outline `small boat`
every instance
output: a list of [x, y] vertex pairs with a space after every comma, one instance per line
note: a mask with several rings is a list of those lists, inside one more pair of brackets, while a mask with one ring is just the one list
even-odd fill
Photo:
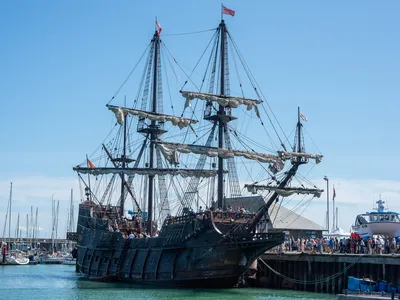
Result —
[[12, 255], [7, 258], [6, 259], [7, 264], [10, 265], [28, 265], [29, 263], [29, 258], [26, 257], [20, 253], [16, 254], [18, 255]]
[[352, 227], [352, 231], [358, 234], [362, 238], [366, 239], [375, 235], [380, 235], [390, 237], [400, 238], [400, 214], [396, 212], [392, 212], [387, 210], [384, 205], [386, 203], [380, 199], [375, 203], [377, 203], [377, 207], [375, 212], [367, 212], [364, 214], [359, 214], [356, 218], [355, 223]]
[[76, 265], [76, 258], [73, 258], [72, 256], [68, 256], [64, 258], [63, 263], [65, 265]]
[[54, 254], [50, 254], [52, 255], [48, 255], [40, 257], [40, 263], [43, 264], [62, 264], [64, 260], [65, 259], [61, 256]]

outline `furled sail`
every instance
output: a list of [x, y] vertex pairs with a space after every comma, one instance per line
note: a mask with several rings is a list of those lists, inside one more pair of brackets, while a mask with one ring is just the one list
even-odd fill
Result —
[[315, 159], [315, 161], [317, 164], [321, 162], [323, 157], [323, 155], [311, 154], [300, 152], [288, 152], [278, 151], [278, 153], [281, 159], [283, 160], [295, 158], [299, 157], [302, 158]]
[[95, 168], [77, 167], [74, 167], [73, 170], [83, 174], [99, 175], [110, 174], [124, 174], [131, 175], [135, 174], [140, 175], [153, 175], [151, 176], [160, 175], [179, 175], [183, 177], [214, 177], [218, 174], [216, 170], [207, 170], [185, 169], [172, 169], [158, 168], [156, 169], [144, 168]]
[[256, 194], [258, 190], [264, 190], [273, 191], [277, 193], [279, 195], [285, 197], [290, 196], [294, 194], [304, 194], [309, 195], [307, 194], [313, 195], [318, 198], [320, 197], [324, 190], [320, 189], [299, 188], [297, 187], [292, 188], [292, 187], [281, 188], [274, 186], [262, 185], [250, 184], [245, 186], [246, 189], [253, 194]]
[[158, 142], [158, 146], [166, 159], [171, 164], [178, 164], [179, 162], [177, 155], [177, 151], [182, 153], [186, 153], [203, 154], [209, 157], [215, 157], [228, 158], [236, 156], [241, 156], [247, 159], [254, 160], [263, 163], [269, 163], [274, 165], [278, 172], [282, 170], [284, 165], [282, 161], [279, 156], [268, 154], [255, 152], [236, 150], [224, 148], [208, 147], [204, 146], [184, 144], [176, 143]]
[[254, 106], [254, 108], [258, 117], [259, 115], [257, 104], [261, 104], [263, 102], [260, 100], [256, 100], [244, 98], [227, 96], [210, 94], [208, 93], [193, 92], [185, 91], [181, 91], [182, 95], [186, 98], [185, 108], [189, 106], [190, 101], [196, 98], [197, 99], [216, 102], [224, 107], [227, 106], [234, 108], [236, 108], [240, 105], [247, 105], [247, 110], [251, 110]]
[[124, 117], [126, 113], [127, 113], [133, 116], [137, 116], [141, 118], [145, 118], [154, 121], [166, 122], [167, 121], [171, 122], [174, 126], [178, 126], [181, 129], [190, 125], [199, 122], [196, 120], [174, 116], [164, 114], [152, 113], [140, 110], [117, 106], [107, 105], [108, 109], [110, 109], [116, 115], [117, 121], [121, 126], [124, 122]]

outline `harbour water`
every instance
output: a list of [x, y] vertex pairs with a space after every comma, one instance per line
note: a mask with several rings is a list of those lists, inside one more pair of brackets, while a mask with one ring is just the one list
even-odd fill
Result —
[[143, 286], [121, 283], [100, 282], [88, 281], [76, 274], [74, 266], [62, 265], [29, 265], [25, 266], [0, 266], [0, 299], [55, 299], [60, 300], [69, 299], [100, 299], [98, 300], [109, 299], [115, 300], [124, 299], [144, 299], [148, 300], [159, 299], [194, 299], [199, 300], [203, 299], [222, 300], [270, 300], [275, 299], [279, 300], [300, 299], [335, 299], [335, 296], [330, 295], [295, 291], [275, 290], [254, 288], [212, 289], [174, 289], [143, 287]]

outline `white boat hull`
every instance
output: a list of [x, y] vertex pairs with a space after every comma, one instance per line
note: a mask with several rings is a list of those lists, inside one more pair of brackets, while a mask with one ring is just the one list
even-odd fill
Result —
[[360, 235], [360, 237], [369, 237], [375, 235], [380, 235], [394, 237], [400, 237], [400, 223], [398, 222], [371, 222], [369, 223], [356, 226], [352, 226], [353, 231]]
[[68, 265], [76, 265], [76, 259], [72, 259], [66, 258], [65, 260], [64, 258], [63, 264]]
[[6, 260], [8, 265], [28, 265], [29, 263], [29, 259], [25, 257], [16, 257], [18, 258], [12, 257], [10, 257]]

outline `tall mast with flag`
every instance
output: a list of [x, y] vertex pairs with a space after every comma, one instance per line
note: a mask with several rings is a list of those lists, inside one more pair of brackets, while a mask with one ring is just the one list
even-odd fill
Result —
[[222, 3], [221, 6], [221, 19], [223, 19], [223, 15], [226, 14], [226, 15], [235, 16], [235, 10], [230, 9], [225, 6]]

